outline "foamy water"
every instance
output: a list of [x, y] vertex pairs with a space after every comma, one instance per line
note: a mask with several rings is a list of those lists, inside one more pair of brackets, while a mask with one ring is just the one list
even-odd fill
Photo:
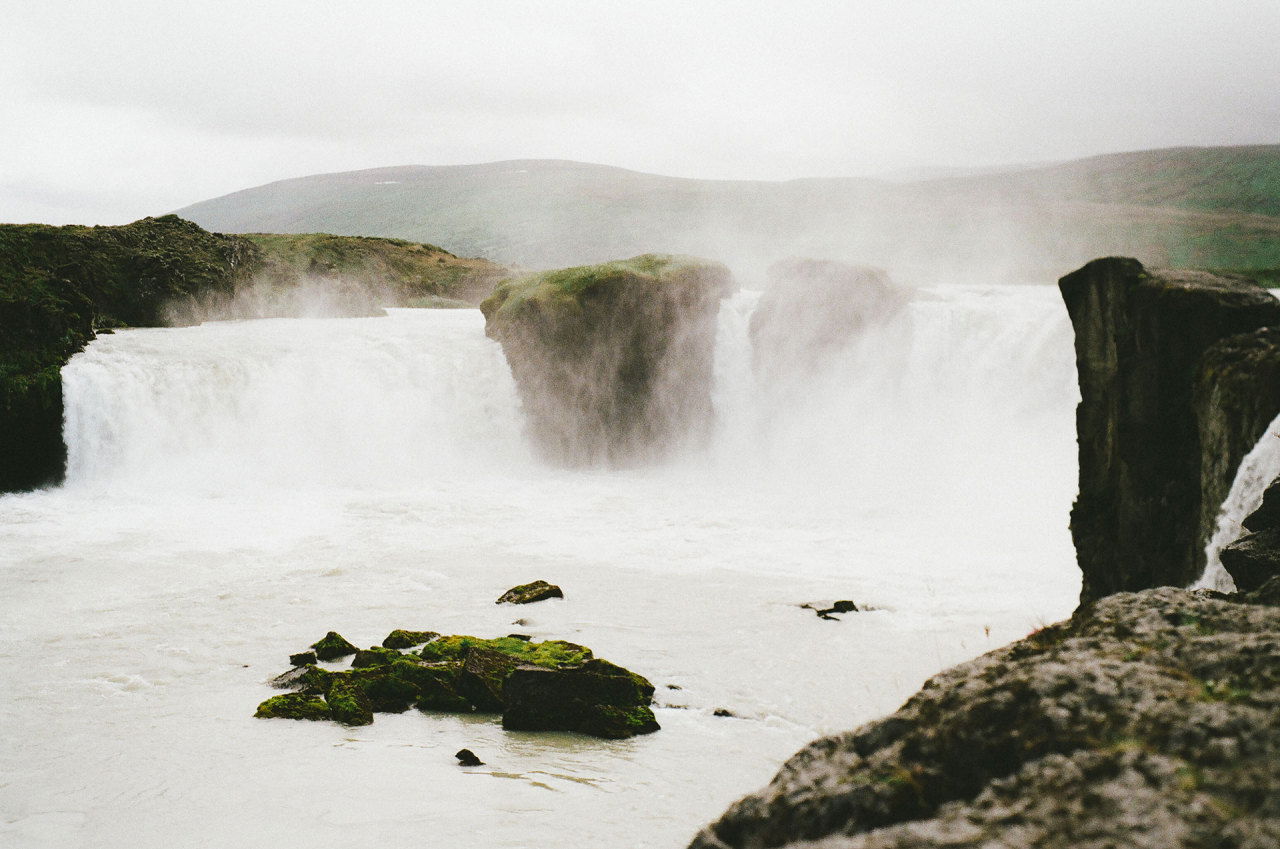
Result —
[[[511, 375], [476, 311], [393, 311], [388, 318], [214, 323], [183, 330], [131, 330], [100, 338], [65, 368], [69, 481], [59, 490], [0, 498], [0, 591], [4, 598], [0, 844], [29, 847], [275, 846], [678, 847], [735, 798], [764, 784], [787, 755], [817, 734], [849, 728], [894, 709], [930, 674], [1069, 614], [1080, 588], [1066, 522], [1075, 487], [1074, 374], [1070, 327], [1054, 288], [991, 288], [924, 291], [900, 317], [869, 331], [817, 373], [763, 387], [753, 379], [746, 325], [756, 298], [739, 294], [722, 308], [716, 367], [717, 438], [707, 450], [660, 468], [620, 472], [550, 470], [528, 453]], [[380, 714], [368, 728], [251, 718], [287, 658], [332, 628], [367, 646], [397, 627], [494, 636], [514, 631], [584, 643], [655, 682], [661, 733], [626, 741], [504, 732], [494, 718]], [[520, 608], [492, 604], [505, 588], [537, 577], [560, 583], [567, 599]], [[874, 609], [825, 623], [796, 604], [842, 597]], [[488, 766], [461, 770], [451, 755], [467, 746]]]

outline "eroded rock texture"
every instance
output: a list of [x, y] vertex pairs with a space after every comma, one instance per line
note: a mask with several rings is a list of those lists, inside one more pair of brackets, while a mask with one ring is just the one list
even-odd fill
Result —
[[1167, 588], [1118, 594], [1081, 608], [1072, 619], [934, 677], [896, 713], [857, 730], [816, 741], [789, 760], [767, 788], [738, 802], [694, 839], [692, 849], [767, 847], [863, 849], [898, 847], [1039, 847], [1045, 849], [1224, 847], [1259, 849], [1280, 845], [1280, 619], [1280, 608], [1260, 602], [1276, 596], [1279, 579], [1251, 596], [1225, 596]]
[[1081, 490], [1071, 514], [1071, 528], [1083, 576], [1082, 602], [1116, 592], [1165, 585], [1185, 586], [1198, 577], [1204, 566], [1203, 544], [1241, 458], [1256, 441], [1270, 416], [1247, 396], [1255, 375], [1247, 365], [1247, 340], [1222, 341], [1280, 322], [1280, 303], [1260, 286], [1246, 279], [1185, 271], [1149, 271], [1134, 259], [1110, 258], [1095, 260], [1060, 280], [1060, 288], [1076, 333], [1076, 350], [1082, 400], [1077, 413]]

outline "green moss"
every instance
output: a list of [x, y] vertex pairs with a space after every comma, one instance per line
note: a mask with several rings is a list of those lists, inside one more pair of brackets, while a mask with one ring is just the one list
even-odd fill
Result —
[[609, 705], [598, 705], [591, 710], [592, 716], [580, 730], [592, 735], [609, 739], [621, 739], [654, 732], [661, 729], [650, 707], [646, 706], [621, 707]]
[[376, 668], [389, 666], [395, 661], [404, 657], [399, 650], [378, 646], [364, 650], [358, 651], [352, 662], [352, 668]]
[[428, 642], [440, 636], [436, 631], [413, 631], [401, 629], [395, 629], [382, 642], [383, 647], [395, 649], [405, 649]]
[[321, 639], [309, 646], [316, 651], [317, 657], [321, 660], [332, 660], [356, 653], [358, 649], [352, 644], [334, 631], [330, 631]]
[[261, 703], [254, 714], [258, 718], [282, 718], [302, 720], [322, 720], [330, 718], [330, 707], [325, 701], [317, 697], [300, 693], [291, 693], [272, 697]]
[[623, 284], [646, 283], [652, 285], [666, 285], [683, 280], [688, 275], [717, 264], [695, 257], [680, 255], [646, 254], [629, 259], [596, 265], [580, 266], [528, 274], [505, 281], [480, 306], [486, 317], [509, 318], [528, 310], [576, 310], [580, 300], [587, 292]]
[[430, 661], [461, 661], [468, 650], [474, 647], [495, 651], [514, 657], [522, 662], [552, 668], [582, 664], [593, 657], [591, 651], [583, 646], [563, 641], [532, 642], [510, 637], [485, 639], [464, 635], [453, 635], [440, 638], [424, 646], [420, 653], [421, 658]]
[[346, 725], [357, 726], [371, 724], [373, 720], [371, 701], [362, 688], [353, 677], [336, 675], [331, 677], [326, 697], [331, 718]]

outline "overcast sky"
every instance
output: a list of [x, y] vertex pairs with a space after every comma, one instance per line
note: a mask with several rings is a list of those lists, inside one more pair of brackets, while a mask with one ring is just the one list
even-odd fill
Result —
[[874, 174], [930, 166], [962, 166], [1045, 161], [1153, 147], [1280, 142], [1280, 1], [885, 0], [728, 2], [606, 0], [515, 2], [321, 2], [232, 2], [0, 0], [0, 221], [119, 223], [273, 180], [314, 173], [403, 164], [457, 164], [516, 158], [571, 158], [681, 176], [773, 179]]

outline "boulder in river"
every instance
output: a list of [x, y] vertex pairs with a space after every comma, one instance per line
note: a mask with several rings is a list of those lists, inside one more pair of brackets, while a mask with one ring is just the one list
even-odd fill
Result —
[[711, 432], [713, 357], [719, 301], [735, 287], [728, 269], [721, 264], [687, 256], [648, 254], [621, 261], [534, 273], [504, 282], [482, 305], [488, 335], [500, 342], [518, 387], [533, 443], [545, 457], [564, 466], [635, 465], [657, 461], [687, 445], [702, 443]]
[[502, 594], [494, 603], [526, 604], [553, 598], [564, 598], [563, 592], [560, 587], [549, 583], [543, 580], [537, 580], [529, 583], [513, 587]]
[[357, 647], [335, 632], [331, 631], [311, 646], [315, 651], [319, 660], [328, 661], [354, 654], [358, 651]]
[[391, 649], [406, 649], [423, 644], [440, 636], [436, 631], [415, 631], [400, 629], [395, 629], [382, 642], [382, 646]]
[[503, 725], [506, 729], [535, 731], [546, 730], [573, 731], [606, 738], [622, 738], [658, 731], [659, 726], [650, 707], [654, 690], [653, 685], [641, 676], [606, 661], [595, 659], [573, 667], [557, 668], [522, 665], [511, 672], [505, 683]]

